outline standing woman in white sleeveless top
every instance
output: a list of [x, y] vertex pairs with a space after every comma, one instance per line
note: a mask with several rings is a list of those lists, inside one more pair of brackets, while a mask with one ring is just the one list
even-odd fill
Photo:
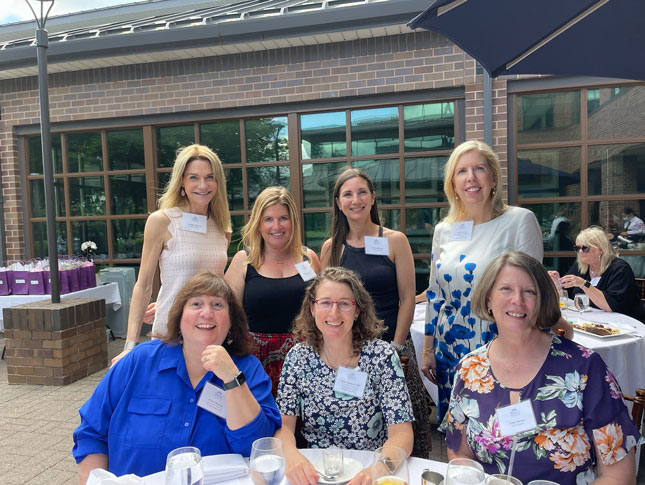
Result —
[[177, 155], [170, 180], [158, 203], [159, 209], [149, 216], [145, 224], [143, 250], [138, 278], [133, 290], [128, 321], [128, 328], [124, 351], [112, 360], [113, 364], [137, 345], [142, 323], [151, 294], [155, 271], [158, 263], [160, 268], [161, 285], [156, 304], [152, 334], [157, 337], [166, 334], [168, 312], [179, 289], [197, 272], [207, 270], [219, 276], [223, 275], [227, 260], [227, 249], [230, 242], [231, 230], [230, 216], [226, 196], [226, 182], [221, 162], [215, 153], [205, 146], [195, 144], [182, 149]]

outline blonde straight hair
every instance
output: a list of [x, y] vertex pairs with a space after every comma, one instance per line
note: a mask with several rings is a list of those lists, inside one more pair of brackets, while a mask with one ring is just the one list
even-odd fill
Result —
[[[619, 254], [612, 246], [606, 232], [602, 227], [596, 226], [590, 226], [579, 233], [576, 238], [576, 245], [585, 245], [594, 247], [603, 251], [600, 260], [600, 274], [604, 273], [611, 263], [613, 259], [617, 258]], [[579, 254], [577, 252], [577, 262], [578, 268], [581, 274], [585, 274], [589, 270], [589, 265], [580, 261]]]

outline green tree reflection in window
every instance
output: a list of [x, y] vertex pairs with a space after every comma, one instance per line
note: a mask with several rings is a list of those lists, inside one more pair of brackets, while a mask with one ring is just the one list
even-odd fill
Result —
[[247, 162], [251, 163], [260, 162], [285, 161], [289, 159], [288, 133], [288, 124], [287, 117], [275, 117], [271, 118], [265, 118], [246, 120], [245, 124], [246, 140], [246, 154]]
[[240, 124], [238, 120], [227, 121], [205, 124], [200, 124], [200, 143], [207, 146], [217, 154], [223, 164], [234, 163], [241, 163], [241, 153]]
[[103, 179], [102, 175], [95, 177], [77, 177], [69, 178], [69, 189], [71, 213], [72, 216], [92, 216], [105, 215], [105, 193]]
[[[27, 141], [28, 145], [29, 175], [43, 175], [42, 148], [40, 136], [30, 136]], [[61, 134], [51, 134], [52, 154], [52, 165], [55, 173], [63, 173], [62, 162]]]
[[111, 211], [113, 215], [132, 214], [145, 214], [147, 210], [146, 183], [144, 174], [133, 174], [129, 175], [118, 175], [109, 177], [110, 189], [110, 197]]
[[157, 127], [157, 161], [159, 167], [172, 167], [178, 150], [194, 143], [195, 137], [194, 126], [192, 124], [188, 125]]
[[129, 130], [111, 131], [107, 133], [108, 155], [108, 170], [144, 169], [144, 163], [143, 129], [135, 129]]
[[69, 133], [65, 135], [67, 144], [67, 163], [69, 172], [91, 172], [103, 170], [103, 161], [101, 136], [100, 132], [81, 132], [79, 133]]

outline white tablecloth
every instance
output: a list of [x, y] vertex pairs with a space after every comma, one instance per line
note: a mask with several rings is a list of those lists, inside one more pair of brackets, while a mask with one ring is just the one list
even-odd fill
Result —
[[[111, 305], [113, 311], [117, 311], [122, 305], [117, 282], [107, 284], [61, 295], [61, 299], [72, 298], [86, 298], [105, 299], [107, 306]], [[10, 295], [6, 296], [0, 296], [0, 331], [4, 330], [3, 319], [3, 309], [9, 307], [31, 302], [43, 300], [47, 299], [51, 299], [51, 295]]]
[[[409, 481], [410, 485], [417, 485], [421, 483], [421, 475], [425, 469], [437, 472], [445, 476], [447, 467], [447, 463], [438, 462], [430, 460], [411, 457], [408, 461]], [[352, 458], [358, 461], [365, 467], [371, 465], [373, 457], [373, 452], [369, 451], [349, 450], [344, 450], [344, 457]], [[164, 485], [165, 472], [160, 472], [143, 478], [145, 485]], [[318, 449], [302, 449], [301, 451], [313, 464], [322, 460], [322, 451]], [[248, 476], [241, 478], [220, 482], [219, 485], [254, 485], [249, 474]], [[289, 483], [286, 479], [283, 483]]]
[[[626, 315], [594, 309], [582, 314], [575, 310], [564, 310], [564, 316], [568, 319], [581, 319], [595, 322], [606, 323], [635, 334], [604, 338], [587, 335], [579, 332], [574, 332], [573, 341], [593, 350], [600, 354], [610, 370], [614, 373], [621, 388], [624, 393], [633, 395], [636, 388], [645, 388], [645, 325], [638, 321]], [[423, 347], [425, 318], [425, 303], [418, 303], [415, 309], [414, 323], [411, 328], [411, 334], [414, 342], [417, 360], [421, 365]], [[437, 403], [438, 395], [437, 387], [422, 375], [424, 384], [433, 400]]]

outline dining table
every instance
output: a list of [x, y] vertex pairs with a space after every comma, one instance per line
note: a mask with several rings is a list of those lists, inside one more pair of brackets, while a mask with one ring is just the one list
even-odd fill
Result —
[[[447, 468], [447, 463], [426, 459], [411, 457], [408, 460], [409, 485], [419, 485], [422, 483], [421, 478], [422, 473], [426, 470], [433, 471], [445, 476]], [[343, 458], [346, 463], [348, 459], [355, 460], [364, 468], [371, 465], [373, 460], [374, 452], [361, 450], [343, 450]], [[321, 467], [322, 459], [322, 449], [313, 449], [300, 449], [300, 452], [317, 468]], [[165, 476], [165, 472], [162, 471], [142, 478], [145, 485], [164, 485]], [[231, 480], [218, 481], [218, 485], [255, 485], [249, 474], [239, 478], [235, 478]], [[332, 485], [346, 483], [345, 479], [332, 482], [323, 482], [328, 485]], [[281, 482], [285, 485], [289, 483], [286, 478]], [[250, 459], [245, 458], [247, 465]], [[206, 481], [213, 482], [212, 476], [211, 479]]]
[[[608, 312], [593, 308], [583, 312], [576, 310], [571, 300], [562, 311], [565, 319], [572, 322], [602, 323], [619, 329], [619, 334], [610, 336], [597, 336], [582, 331], [574, 330], [573, 341], [598, 353], [615, 376], [623, 392], [627, 394], [634, 394], [636, 388], [645, 388], [645, 324], [624, 314]], [[424, 335], [426, 303], [418, 303], [415, 307], [414, 320], [410, 330], [414, 345], [417, 360], [421, 369]], [[423, 383], [434, 402], [438, 402], [438, 390], [436, 385], [429, 380], [421, 373]]]

